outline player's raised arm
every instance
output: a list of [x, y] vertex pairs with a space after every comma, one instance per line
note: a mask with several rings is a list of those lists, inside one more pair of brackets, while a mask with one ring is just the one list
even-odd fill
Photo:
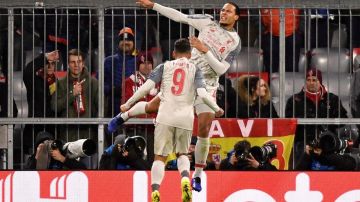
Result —
[[193, 27], [198, 30], [201, 30], [202, 26], [207, 25], [210, 19], [211, 21], [211, 17], [206, 15], [188, 15], [184, 14], [177, 10], [169, 7], [163, 6], [157, 3], [147, 0], [137, 0], [137, 2], [136, 3], [142, 7], [155, 10], [156, 11], [174, 21], [191, 25]]
[[126, 103], [121, 106], [121, 108], [128, 109], [140, 99], [142, 98], [150, 92], [150, 90], [154, 88], [156, 84], [160, 82], [162, 77], [163, 71], [163, 64], [159, 64], [150, 74], [149, 79], [147, 79], [145, 83], [126, 101]]

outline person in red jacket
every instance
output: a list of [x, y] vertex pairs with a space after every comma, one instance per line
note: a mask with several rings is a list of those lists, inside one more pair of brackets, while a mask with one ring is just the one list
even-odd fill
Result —
[[[154, 66], [153, 61], [151, 54], [147, 52], [144, 52], [137, 55], [136, 67], [137, 71], [126, 79], [125, 82], [125, 99], [126, 101], [138, 90], [140, 86], [144, 84], [148, 77]], [[159, 87], [158, 85], [153, 89], [151, 90], [149, 94], [139, 101], [149, 101], [156, 96], [159, 91]], [[155, 114], [151, 114], [150, 117], [154, 117], [157, 115]], [[140, 117], [149, 117], [149, 115], [142, 116]]]

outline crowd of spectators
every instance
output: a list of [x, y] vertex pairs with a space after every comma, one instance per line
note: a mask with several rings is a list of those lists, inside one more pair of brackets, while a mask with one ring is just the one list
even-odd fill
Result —
[[[54, 17], [55, 9], [48, 9], [45, 13], [52, 17], [43, 18], [45, 15], [38, 15], [34, 18], [24, 17], [24, 26], [20, 25], [21, 19], [15, 18], [15, 51], [32, 49], [27, 42], [18, 44], [22, 38], [34, 41], [34, 45], [43, 47], [41, 53], [26, 64], [25, 60], [16, 63], [16, 70], [23, 70], [23, 80], [27, 91], [28, 117], [51, 118], [59, 117], [68, 118], [98, 118], [99, 87], [97, 69], [93, 62], [85, 60], [98, 47], [97, 40], [98, 26], [95, 17], [90, 19], [88, 10], [80, 10], [81, 18], [77, 9], [59, 9], [55, 11], [59, 18]], [[160, 22], [150, 16], [147, 27], [142, 26], [141, 20], [118, 15], [113, 20], [108, 14], [105, 23], [104, 95], [104, 107], [105, 117], [111, 117], [119, 113], [119, 108], [146, 80], [152, 69], [160, 62], [155, 59], [152, 48], [156, 47], [155, 36], [156, 23], [160, 23], [160, 48], [162, 55], [161, 61], [170, 59], [172, 41], [184, 35], [188, 35], [188, 30], [174, 22], [169, 23], [166, 18], [160, 17]], [[226, 118], [279, 118], [278, 110], [273, 105], [270, 87], [271, 81], [265, 80], [259, 75], [246, 74], [231, 80], [225, 76], [220, 77], [220, 85], [216, 95], [219, 106], [224, 109]], [[312, 10], [310, 14], [317, 15], [317, 20], [312, 19], [308, 27], [304, 27], [304, 11], [300, 9], [285, 9], [285, 71], [290, 72], [299, 72], [298, 64], [300, 48], [304, 47], [307, 32], [310, 30], [310, 48], [328, 47], [331, 36], [324, 32], [341, 23], [347, 26], [348, 35], [357, 30], [356, 23], [360, 21], [358, 16], [354, 16], [351, 30], [346, 19], [337, 17], [331, 19], [329, 25], [327, 10], [322, 9]], [[348, 115], [339, 96], [334, 92], [330, 92], [322, 82], [324, 73], [315, 67], [309, 67], [304, 74], [304, 86], [300, 92], [295, 93], [286, 101], [285, 118], [347, 118]], [[279, 9], [262, 9], [255, 20], [251, 15], [251, 28], [261, 27], [258, 45], [263, 51], [264, 65], [263, 71], [269, 74], [279, 71], [279, 50], [280, 30]], [[28, 124], [24, 130], [24, 147], [26, 152], [37, 149], [39, 144], [34, 136], [44, 131], [54, 135], [60, 140], [67, 142], [86, 138], [97, 140], [97, 125], [68, 125]], [[302, 157], [304, 149], [308, 153], [307, 145], [318, 137], [321, 132], [328, 131], [334, 132], [341, 126], [327, 125], [298, 125], [295, 137], [294, 150], [296, 162]], [[7, 64], [7, 23], [0, 14], [0, 94], [8, 95]], [[0, 96], [0, 117], [8, 117], [7, 96]], [[235, 153], [231, 153], [222, 163], [211, 167], [229, 167], [229, 163], [236, 161]], [[115, 152], [121, 153], [121, 145], [125, 143], [121, 139], [119, 143], [114, 143], [106, 154], [111, 155]], [[346, 48], [359, 46], [358, 37], [353, 34], [353, 41], [347, 40]], [[160, 91], [158, 86], [143, 100], [148, 101]], [[65, 77], [61, 77], [55, 73], [60, 70], [66, 71]], [[13, 117], [17, 116], [17, 106], [14, 101]], [[36, 26], [33, 30], [27, 26], [34, 21]], [[119, 168], [111, 162], [110, 169]], [[39, 14], [44, 13], [43, 9], [35, 11]], [[143, 169], [150, 168], [144, 165]], [[312, 56], [307, 56], [310, 61]]]

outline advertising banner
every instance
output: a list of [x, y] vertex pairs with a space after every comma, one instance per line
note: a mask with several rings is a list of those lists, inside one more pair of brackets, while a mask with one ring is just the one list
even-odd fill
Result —
[[[199, 192], [193, 192], [193, 202], [249, 202], [269, 202], [286, 201], [290, 202], [301, 201], [309, 201], [316, 202], [325, 201], [348, 202], [360, 201], [360, 172], [354, 172], [241, 172], [234, 172], [208, 171], [202, 175], [202, 184], [203, 190]], [[13, 172], [5, 171], [0, 173], [0, 202], [40, 202], [44, 201], [51, 202], [121, 202], [147, 202], [151, 200], [150, 172], [146, 171], [42, 171], [19, 171]], [[181, 201], [180, 176], [177, 171], [166, 171], [164, 180], [160, 188], [160, 201]]]

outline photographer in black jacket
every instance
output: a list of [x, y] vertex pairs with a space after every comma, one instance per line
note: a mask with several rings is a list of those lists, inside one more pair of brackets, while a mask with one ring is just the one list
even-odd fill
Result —
[[150, 166], [146, 160], [144, 160], [146, 144], [146, 140], [143, 137], [139, 136], [126, 137], [125, 135], [119, 135], [115, 137], [114, 144], [107, 148], [104, 152], [101, 158], [100, 163], [99, 169], [112, 170], [149, 170]]
[[269, 162], [276, 155], [277, 150], [276, 145], [270, 142], [263, 145], [262, 147], [256, 146], [251, 147], [251, 145], [247, 140], [243, 140], [238, 142], [234, 145], [234, 149], [228, 153], [228, 158], [222, 160], [220, 166], [220, 170], [277, 170], [277, 168]]
[[330, 131], [326, 131], [320, 134], [320, 138], [313, 141], [310, 145], [306, 145], [305, 151], [301, 158], [299, 163], [296, 167], [297, 170], [333, 170], [342, 171], [347, 170], [349, 171], [358, 169], [357, 167], [359, 156], [347, 153], [343, 153], [350, 150], [353, 144], [351, 140], [339, 137]]
[[53, 135], [45, 131], [37, 133], [35, 148], [36, 148], [36, 153], [29, 157], [26, 165], [26, 169], [34, 169], [38, 170], [53, 169], [68, 169], [72, 170], [87, 169], [86, 165], [80, 161], [80, 157], [90, 156], [96, 152], [96, 146], [95, 142], [89, 139], [81, 139], [77, 141], [73, 142], [69, 142], [64, 145], [58, 140], [54, 140]]

